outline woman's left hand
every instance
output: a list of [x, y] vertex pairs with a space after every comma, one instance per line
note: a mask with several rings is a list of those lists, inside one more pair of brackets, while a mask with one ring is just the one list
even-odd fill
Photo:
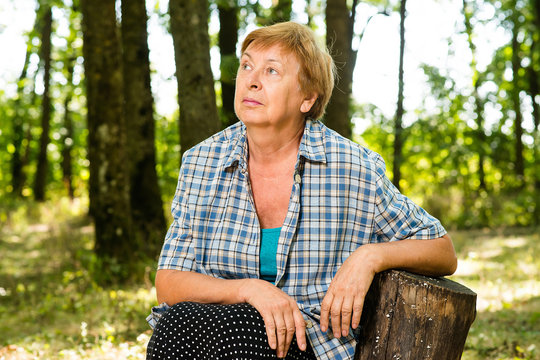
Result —
[[323, 332], [327, 332], [330, 318], [334, 337], [338, 338], [349, 334], [349, 327], [356, 329], [359, 324], [365, 298], [377, 269], [375, 265], [376, 257], [371, 252], [370, 246], [362, 246], [355, 251], [343, 264], [334, 277], [322, 302], [320, 325]]

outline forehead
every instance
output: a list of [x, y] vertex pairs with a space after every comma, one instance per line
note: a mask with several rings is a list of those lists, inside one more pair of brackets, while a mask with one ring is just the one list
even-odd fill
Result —
[[266, 61], [271, 60], [278, 61], [284, 63], [292, 63], [297, 64], [299, 63], [294, 53], [287, 49], [280, 43], [270, 44], [264, 44], [253, 42], [246, 48], [242, 56], [246, 55], [250, 57], [262, 57]]

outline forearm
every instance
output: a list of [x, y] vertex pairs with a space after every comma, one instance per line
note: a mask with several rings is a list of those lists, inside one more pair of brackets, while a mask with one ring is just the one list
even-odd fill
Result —
[[449, 275], [455, 272], [457, 265], [457, 260], [453, 245], [450, 236], [446, 235], [440, 238], [428, 240], [418, 240], [408, 239], [386, 243], [370, 244], [361, 247], [354, 253], [361, 257], [371, 265], [375, 273], [390, 269], [400, 269], [428, 276], [440, 276]]
[[241, 285], [247, 280], [225, 280], [202, 274], [188, 271], [170, 270], [158, 270], [156, 276], [156, 288], [158, 303], [164, 302], [171, 306], [179, 302], [190, 301], [206, 303], [231, 304], [245, 302], [241, 295]]

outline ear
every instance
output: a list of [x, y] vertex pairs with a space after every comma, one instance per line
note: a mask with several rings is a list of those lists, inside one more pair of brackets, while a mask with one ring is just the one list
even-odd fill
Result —
[[306, 96], [301, 105], [300, 110], [302, 113], [306, 113], [309, 112], [316, 100], [317, 100], [318, 96], [316, 93], [313, 93], [313, 94]]

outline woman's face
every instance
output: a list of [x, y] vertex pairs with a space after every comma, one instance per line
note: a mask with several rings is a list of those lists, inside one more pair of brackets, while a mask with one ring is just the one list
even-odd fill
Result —
[[277, 45], [264, 49], [251, 43], [242, 55], [236, 81], [235, 104], [235, 111], [239, 119], [247, 126], [270, 126], [281, 128], [293, 125], [297, 122], [303, 123], [305, 114], [311, 107], [316, 99], [315, 95], [309, 96], [304, 94], [300, 89], [299, 78], [300, 64], [294, 55], [282, 50], [281, 46]]

